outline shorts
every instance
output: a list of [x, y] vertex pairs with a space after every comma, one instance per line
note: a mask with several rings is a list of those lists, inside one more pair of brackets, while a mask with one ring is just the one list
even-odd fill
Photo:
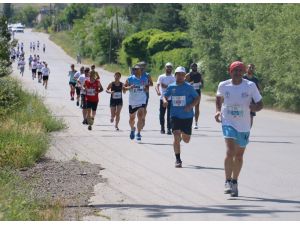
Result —
[[132, 108], [131, 104], [130, 106], [129, 104], [129, 113], [132, 114], [136, 112], [141, 108], [145, 108], [147, 106], [144, 104], [142, 104], [138, 107]]
[[82, 108], [83, 109], [87, 109], [87, 105], [86, 96], [83, 94], [81, 94]]
[[201, 90], [199, 89], [200, 90], [195, 90], [200, 97], [201, 95]]
[[81, 91], [80, 87], [75, 87], [76, 91], [76, 95], [79, 96], [80, 94], [80, 89]]
[[224, 125], [223, 127], [222, 125], [223, 134], [225, 139], [230, 138], [235, 140], [235, 143], [239, 145], [240, 147], [245, 148], [249, 142], [249, 140], [250, 132], [239, 132], [234, 128], [231, 126]]
[[251, 117], [256, 116], [256, 112], [250, 112], [250, 116], [253, 116]]
[[122, 106], [123, 104], [123, 100], [121, 99], [111, 99], [110, 102], [110, 107]]
[[43, 81], [45, 81], [49, 79], [49, 76], [43, 76]]
[[42, 76], [42, 72], [38, 72], [38, 75], [41, 76]]
[[171, 126], [173, 133], [175, 130], [179, 130], [184, 133], [188, 135], [190, 135], [192, 134], [192, 130], [193, 118], [181, 119], [175, 117], [171, 117]]
[[145, 107], [147, 107], [149, 99], [149, 92], [146, 92], [146, 102]]
[[72, 85], [74, 88], [76, 85], [76, 83], [75, 82], [71, 82], [70, 80], [69, 85]]
[[36, 74], [37, 70], [38, 69], [32, 69], [32, 73], [35, 74]]
[[86, 103], [87, 109], [91, 109], [90, 108], [94, 111], [96, 111], [97, 110], [98, 102], [96, 102], [86, 101]]

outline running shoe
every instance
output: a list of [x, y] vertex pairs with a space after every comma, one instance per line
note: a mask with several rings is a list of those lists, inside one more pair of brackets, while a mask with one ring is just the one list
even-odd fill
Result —
[[176, 160], [175, 164], [175, 168], [182, 168], [182, 161], [180, 160]]
[[194, 129], [198, 129], [198, 124], [196, 123], [194, 127]]
[[224, 193], [226, 194], [230, 194], [232, 190], [232, 185], [231, 181], [226, 181], [225, 184]]
[[88, 130], [92, 130], [92, 126], [90, 124], [88, 127]]
[[84, 119], [82, 123], [82, 124], [87, 125], [88, 125], [88, 123], [87, 119]]
[[74, 101], [74, 97], [71, 97], [71, 101]]
[[137, 136], [136, 140], [139, 141], [141, 141], [141, 137], [142, 137], [140, 133], [138, 133]]
[[76, 105], [79, 106], [79, 102], [77, 100]]
[[238, 197], [238, 185], [239, 184], [236, 183], [232, 184], [231, 197]]
[[135, 129], [133, 130], [131, 130], [130, 134], [130, 138], [132, 141], [135, 137]]
[[160, 133], [163, 134], [165, 134], [165, 130], [163, 129], [161, 129]]
[[115, 127], [116, 131], [119, 131], [119, 128], [117, 127]]
[[172, 135], [171, 129], [168, 129], [167, 133], [168, 135]]

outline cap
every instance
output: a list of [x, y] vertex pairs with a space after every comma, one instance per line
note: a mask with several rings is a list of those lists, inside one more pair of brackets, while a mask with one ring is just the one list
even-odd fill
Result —
[[168, 62], [165, 64], [165, 67], [173, 67], [172, 63]]
[[135, 69], [140, 69], [141, 67], [137, 64], [132, 68]]
[[243, 70], [244, 72], [245, 70], [245, 65], [242, 63], [244, 62], [236, 61], [232, 63], [231, 64], [229, 69], [229, 73], [233, 73], [232, 72], [235, 68], [239, 68]]
[[181, 72], [186, 73], [186, 71], [184, 67], [180, 66], [176, 68], [175, 73], [176, 75], [177, 72]]
[[189, 66], [191, 67], [196, 66], [197, 68], [197, 64], [195, 63], [193, 63]]

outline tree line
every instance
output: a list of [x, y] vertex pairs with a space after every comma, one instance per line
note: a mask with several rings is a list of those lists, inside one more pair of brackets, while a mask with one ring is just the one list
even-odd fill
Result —
[[241, 60], [247, 64], [251, 63], [255, 64], [257, 71], [257, 76], [261, 83], [265, 104], [270, 106], [289, 111], [300, 112], [300, 83], [297, 78], [300, 66], [298, 62], [300, 42], [300, 4], [294, 4], [160, 4], [149, 3], [145, 4], [63, 4], [53, 4], [54, 12], [44, 17], [38, 26], [50, 32], [56, 32], [67, 31], [78, 52], [82, 57], [91, 58], [99, 64], [115, 63], [122, 67], [128, 67], [141, 60], [148, 61], [150, 72], [154, 75], [158, 75], [167, 61], [171, 61], [176, 65], [182, 65], [188, 68], [190, 62], [197, 62], [203, 74], [207, 84], [215, 91], [218, 82], [229, 78], [228, 67], [232, 61]]

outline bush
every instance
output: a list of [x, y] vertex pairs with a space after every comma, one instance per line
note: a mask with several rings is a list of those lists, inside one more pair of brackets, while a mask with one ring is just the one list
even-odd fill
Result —
[[177, 48], [184, 48], [191, 47], [191, 42], [189, 38], [187, 33], [179, 32], [165, 32], [163, 33], [159, 33], [152, 36], [148, 44], [147, 49], [149, 51], [150, 55], [153, 55], [158, 52], [171, 50]]

